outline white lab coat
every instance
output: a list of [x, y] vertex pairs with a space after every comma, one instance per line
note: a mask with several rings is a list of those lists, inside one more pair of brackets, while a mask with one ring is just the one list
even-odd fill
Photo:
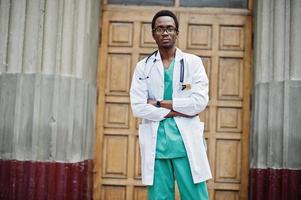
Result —
[[[130, 92], [131, 105], [134, 116], [142, 118], [142, 124], [139, 125], [139, 139], [141, 155], [142, 179], [142, 183], [146, 185], [153, 185], [154, 167], [156, 149], [157, 133], [159, 123], [170, 111], [169, 109], [156, 107], [147, 103], [147, 99], [163, 100], [164, 91], [164, 75], [163, 66], [159, 52], [150, 57], [146, 64], [146, 58], [142, 60], [137, 64], [133, 77]], [[200, 58], [194, 55], [182, 52], [178, 48], [176, 51], [173, 78], [173, 110], [177, 111], [184, 114], [193, 116], [199, 113], [205, 109], [208, 102], [208, 79]], [[180, 132], [187, 152], [194, 183], [198, 183], [212, 178], [206, 151], [203, 141], [204, 124], [197, 116], [192, 118], [178, 117], [174, 117], [176, 123]], [[191, 84], [191, 89], [181, 90], [180, 77], [180, 60], [184, 59], [184, 84]]]

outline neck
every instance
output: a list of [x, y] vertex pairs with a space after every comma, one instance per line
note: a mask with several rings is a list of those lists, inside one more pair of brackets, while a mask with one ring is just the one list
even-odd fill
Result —
[[171, 48], [159, 48], [160, 55], [162, 60], [170, 60], [174, 58], [175, 57], [176, 47], [174, 46]]

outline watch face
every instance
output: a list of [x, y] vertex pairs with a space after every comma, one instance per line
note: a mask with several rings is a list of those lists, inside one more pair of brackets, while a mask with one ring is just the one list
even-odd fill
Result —
[[157, 101], [156, 103], [157, 107], [160, 107], [160, 101]]

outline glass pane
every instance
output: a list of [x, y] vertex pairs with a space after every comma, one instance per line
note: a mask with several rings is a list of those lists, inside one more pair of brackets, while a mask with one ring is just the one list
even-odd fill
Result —
[[159, 5], [170, 6], [174, 5], [174, 0], [108, 0], [108, 3], [111, 4], [115, 4], [132, 5]]
[[192, 7], [214, 7], [231, 8], [247, 8], [248, 0], [180, 0], [180, 4], [181, 6]]

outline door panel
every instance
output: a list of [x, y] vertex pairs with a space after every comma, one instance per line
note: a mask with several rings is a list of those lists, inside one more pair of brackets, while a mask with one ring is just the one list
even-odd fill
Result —
[[[210, 199], [247, 199], [248, 167], [249, 119], [250, 71], [250, 17], [244, 14], [232, 14], [222, 9], [217, 13], [210, 14], [210, 9], [202, 14], [203, 9], [192, 12], [187, 9], [175, 10], [180, 23], [178, 46], [182, 50], [200, 56], [203, 60], [210, 83], [210, 101], [205, 111], [200, 114], [201, 120], [205, 122], [205, 135], [208, 146], [208, 155], [214, 179], [208, 181]], [[147, 199], [146, 189], [141, 183], [140, 155], [137, 131], [139, 120], [133, 117], [130, 109], [129, 92], [131, 77], [137, 62], [154, 51], [156, 47], [151, 34], [151, 20], [157, 9], [133, 8], [129, 9], [125, 6], [116, 7], [106, 7], [103, 12], [102, 33], [98, 78], [99, 93], [97, 123], [97, 131], [94, 186], [94, 199]], [[177, 190], [177, 199], [180, 199]]]

